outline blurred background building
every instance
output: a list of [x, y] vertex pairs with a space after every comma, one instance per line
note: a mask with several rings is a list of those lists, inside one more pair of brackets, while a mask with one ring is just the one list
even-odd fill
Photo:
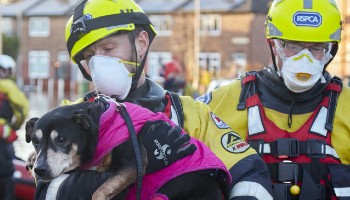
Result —
[[[158, 34], [150, 49], [146, 70], [147, 75], [162, 84], [163, 78], [158, 74], [164, 64], [174, 59], [180, 62], [186, 77], [186, 81], [192, 84], [197, 89], [202, 85], [202, 93], [212, 79], [231, 79], [236, 77], [244, 71], [258, 69], [270, 63], [269, 49], [266, 43], [264, 22], [271, 0], [136, 0], [149, 16], [156, 29]], [[1, 0], [0, 15], [1, 32], [3, 33], [3, 43], [7, 42], [6, 48], [2, 44], [1, 51], [9, 51], [17, 60], [17, 80], [19, 84], [28, 90], [32, 89], [49, 93], [60, 98], [71, 93], [81, 93], [88, 90], [88, 83], [84, 81], [79, 72], [77, 66], [70, 61], [64, 37], [65, 23], [72, 14], [72, 9], [80, 2], [76, 0], [23, 0], [19, 1]], [[328, 69], [332, 74], [345, 78], [350, 76], [350, 26], [350, 6], [347, 0], [338, 0], [338, 5], [343, 15], [344, 25], [341, 43], [338, 54], [332, 64]]]

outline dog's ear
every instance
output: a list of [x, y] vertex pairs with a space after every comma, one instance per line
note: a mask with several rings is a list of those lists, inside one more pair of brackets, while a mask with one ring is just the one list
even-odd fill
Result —
[[26, 142], [28, 143], [31, 142], [31, 137], [34, 130], [35, 123], [40, 119], [36, 117], [34, 118], [32, 118], [27, 121], [25, 126], [26, 136], [25, 134], [26, 138]]
[[75, 111], [73, 115], [73, 119], [77, 125], [80, 129], [89, 130], [91, 127], [92, 126], [90, 117], [86, 111], [82, 109]]

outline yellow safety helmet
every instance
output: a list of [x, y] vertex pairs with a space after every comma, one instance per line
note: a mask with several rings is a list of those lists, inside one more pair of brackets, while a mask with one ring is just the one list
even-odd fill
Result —
[[274, 0], [266, 18], [266, 24], [267, 28], [266, 35], [268, 39], [274, 38], [307, 42], [340, 42], [342, 26], [341, 15], [337, 7], [335, 0]]
[[65, 35], [68, 51], [73, 62], [77, 63], [85, 78], [91, 81], [91, 78], [82, 67], [79, 63], [84, 58], [80, 55], [83, 50], [90, 45], [98, 41], [119, 31], [133, 31], [136, 26], [143, 26], [150, 36], [150, 44], [157, 33], [155, 30], [149, 19], [140, 6], [132, 0], [84, 0], [74, 9], [74, 13], [66, 24]]

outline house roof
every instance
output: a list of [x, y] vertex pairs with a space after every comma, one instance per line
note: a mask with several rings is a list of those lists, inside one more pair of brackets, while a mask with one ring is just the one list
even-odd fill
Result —
[[0, 12], [2, 16], [7, 17], [13, 17], [18, 15], [19, 14], [24, 12], [24, 11], [29, 9], [39, 3], [42, 0], [25, 0], [15, 3], [9, 4], [0, 7]]
[[[238, 8], [247, 3], [248, 0], [200, 0], [200, 6], [201, 12], [222, 12], [231, 11]], [[188, 12], [193, 12], [195, 8], [195, 0], [193, 0], [191, 1], [180, 9], [181, 11]]]
[[192, 0], [141, 0], [137, 2], [143, 9], [146, 13], [166, 13], [175, 11], [182, 7], [184, 5], [185, 5]]
[[[6, 17], [15, 16], [22, 12], [24, 16], [52, 16], [71, 15], [73, 8], [81, 1], [75, 0], [23, 0], [16, 3], [10, 4], [0, 7], [0, 13]], [[267, 12], [267, 3], [272, 0], [199, 0], [200, 4], [201, 12]], [[143, 9], [147, 14], [166, 13], [177, 11], [188, 12], [193, 12], [195, 7], [195, 0], [135, 0]]]
[[73, 0], [42, 0], [41, 2], [29, 9], [24, 12], [24, 15], [29, 16], [55, 16], [68, 15], [73, 14], [72, 9], [81, 1]]

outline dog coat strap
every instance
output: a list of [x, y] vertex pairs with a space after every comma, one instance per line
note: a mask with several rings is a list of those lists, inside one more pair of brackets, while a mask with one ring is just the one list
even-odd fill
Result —
[[137, 167], [137, 188], [136, 199], [139, 200], [140, 198], [141, 193], [142, 189], [143, 169], [142, 168], [142, 157], [139, 144], [138, 143], [136, 132], [129, 114], [126, 109], [124, 105], [125, 104], [121, 104], [117, 103], [116, 106], [118, 107], [116, 107], [122, 117], [125, 121], [126, 124], [129, 131], [130, 136], [133, 146], [135, 154]]
[[166, 195], [158, 193], [157, 193], [151, 197], [150, 200], [169, 200], [169, 199]]
[[63, 181], [70, 175], [68, 174], [64, 174], [52, 180], [47, 190], [46, 197], [45, 199], [50, 200], [55, 200], [57, 195], [58, 190]]

